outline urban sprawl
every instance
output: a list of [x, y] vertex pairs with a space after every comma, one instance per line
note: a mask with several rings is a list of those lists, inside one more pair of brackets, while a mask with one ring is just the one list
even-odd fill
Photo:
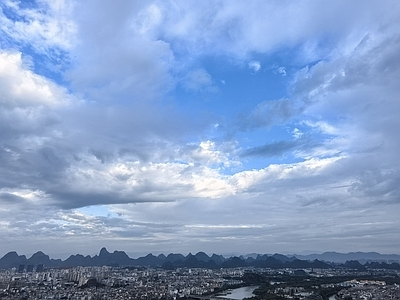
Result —
[[277, 269], [245, 267], [212, 269], [200, 268], [178, 268], [174, 270], [167, 270], [159, 268], [133, 267], [112, 267], [108, 266], [60, 268], [43, 268], [43, 266], [20, 266], [20, 267], [0, 271], [0, 299], [144, 299], [229, 299], [231, 290], [243, 286], [255, 286], [254, 295], [249, 295], [255, 299], [346, 299], [400, 299], [399, 270], [365, 270], [361, 271], [349, 269]]

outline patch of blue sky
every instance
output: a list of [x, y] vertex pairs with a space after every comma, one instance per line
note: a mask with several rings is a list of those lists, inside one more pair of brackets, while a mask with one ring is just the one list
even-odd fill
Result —
[[[0, 3], [0, 14], [2, 14], [8, 19], [14, 22], [24, 22], [28, 21], [26, 17], [20, 14], [17, 14], [16, 11], [15, 7], [6, 3]], [[16, 6], [17, 4], [19, 8], [20, 6], [21, 8], [20, 3], [16, 2], [15, 2]], [[23, 1], [21, 2], [26, 2], [24, 1]]]
[[[1, 49], [21, 52], [24, 60], [28, 62], [34, 73], [45, 77], [57, 83], [65, 86], [67, 82], [64, 79], [62, 74], [67, 70], [70, 65], [69, 62], [69, 55], [66, 51], [56, 47], [37, 48], [33, 45], [23, 41], [24, 40], [15, 40], [5, 32], [0, 34], [0, 45]], [[6, 18], [13, 22], [31, 22], [24, 14], [20, 13], [12, 6], [0, 4], [0, 14], [3, 13]], [[20, 1], [15, 2], [19, 10], [37, 8], [38, 6], [35, 1]]]
[[14, 51], [19, 51], [19, 49], [17, 45], [16, 47], [16, 43], [12, 38], [5, 34], [0, 31], [0, 48], [3, 52], [3, 50]]
[[13, 1], [14, 3], [18, 3], [19, 8], [22, 9], [37, 9], [39, 6], [38, 1], [34, 0], [25, 0], [21, 1]]
[[173, 96], [178, 100], [180, 107], [189, 111], [210, 111], [216, 115], [229, 117], [252, 111], [261, 102], [266, 101], [280, 99], [287, 95], [287, 86], [288, 78], [277, 72], [273, 60], [255, 61], [261, 65], [258, 70], [248, 64], [254, 61], [250, 59], [248, 62], [236, 63], [227, 57], [218, 56], [208, 57], [202, 59], [196, 66], [192, 66], [191, 70], [203, 69], [210, 75], [211, 83], [206, 86], [199, 86], [199, 90], [188, 89], [183, 82], [174, 89]]
[[69, 60], [69, 56], [67, 52], [58, 48], [48, 48], [45, 53], [38, 52], [35, 48], [29, 45], [21, 45], [19, 51], [21, 51], [24, 59], [30, 60], [32, 62], [31, 67], [34, 73], [47, 78], [54, 82], [67, 88], [68, 88], [68, 83], [64, 77], [65, 71], [70, 67]]
[[286, 94], [286, 85], [287, 79], [273, 71], [276, 64], [275, 59], [269, 56], [251, 58], [245, 61], [236, 62], [231, 59], [221, 56], [205, 57], [201, 62], [202, 67], [208, 71], [214, 80], [222, 84], [221, 90], [227, 100], [234, 99], [242, 101], [250, 104], [262, 101], [283, 98]]
[[[291, 126], [286, 125], [284, 126], [274, 126], [268, 129], [259, 129], [249, 132], [238, 132], [236, 137], [241, 147], [241, 160], [242, 164], [245, 169], [262, 168], [266, 167], [271, 164], [292, 163], [301, 161], [303, 160], [293, 155], [293, 153], [296, 149], [296, 140], [293, 136]], [[261, 151], [257, 154], [251, 154], [247, 155], [246, 153], [253, 152], [258, 152], [252, 150], [260, 149], [267, 147], [274, 148], [274, 145], [278, 145], [280, 144], [293, 144], [293, 147], [282, 148], [281, 150], [277, 149], [274, 151]], [[300, 147], [301, 143], [297, 146]]]
[[[197, 62], [191, 69], [196, 70], [200, 69], [204, 70], [210, 75], [214, 89], [199, 88], [199, 90], [187, 89], [184, 84], [178, 86], [174, 91], [174, 95], [182, 109], [190, 113], [195, 114], [207, 112], [217, 120], [218, 126], [213, 135], [214, 140], [235, 140], [239, 142], [239, 146], [243, 151], [275, 143], [289, 142], [294, 140], [293, 132], [296, 127], [295, 120], [284, 120], [278, 124], [273, 123], [262, 127], [258, 125], [241, 128], [240, 120], [249, 116], [259, 104], [288, 97], [288, 89], [294, 73], [298, 70], [299, 66], [290, 65], [290, 50], [272, 56], [254, 54], [252, 58], [245, 61], [235, 61], [226, 56], [207, 56]], [[241, 169], [250, 169], [264, 167], [276, 163], [294, 163], [303, 160], [293, 154], [294, 148], [281, 153], [250, 156], [241, 159], [242, 163]], [[223, 172], [227, 174], [231, 173], [232, 169], [226, 168]], [[290, 67], [285, 67], [285, 59]], [[233, 167], [237, 171], [237, 166]]]
[[91, 206], [83, 207], [76, 210], [86, 215], [88, 215], [96, 217], [112, 217], [114, 218], [119, 216], [115, 213], [109, 210], [107, 205], [98, 205], [94, 206]]
[[256, 147], [261, 145], [270, 143], [282, 140], [287, 140], [292, 139], [292, 135], [289, 128], [292, 126], [290, 125], [283, 125], [281, 126], [273, 126], [269, 128], [260, 128], [255, 130], [243, 132], [239, 131], [236, 135], [236, 138], [240, 141], [242, 145], [246, 145], [248, 147]]
[[45, 12], [45, 8], [43, 6], [42, 8], [39, 6], [44, 4], [42, 3], [39, 4], [36, 0], [25, 0], [21, 1], [8, 1], [4, 3], [0, 3], [0, 9], [2, 14], [8, 19], [13, 22], [28, 23], [32, 21], [29, 13], [21, 13], [28, 10], [32, 10]]
[[[311, 127], [307, 122], [303, 122], [303, 116], [299, 115], [284, 124], [272, 126], [268, 128], [260, 128], [249, 131], [237, 132], [235, 138], [239, 143], [241, 150], [241, 161], [243, 169], [257, 169], [266, 167], [271, 164], [290, 164], [304, 161], [304, 157], [298, 155], [298, 152], [310, 153], [315, 149], [321, 147], [335, 137], [335, 133], [322, 130], [316, 127]], [[331, 151], [325, 155], [334, 155]], [[324, 157], [323, 152], [320, 157]]]

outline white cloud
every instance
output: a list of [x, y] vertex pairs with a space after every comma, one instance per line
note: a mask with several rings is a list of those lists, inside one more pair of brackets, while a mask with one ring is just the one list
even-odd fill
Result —
[[253, 70], [254, 73], [256, 73], [261, 69], [261, 65], [259, 61], [251, 61], [250, 63], [249, 61], [248, 67]]
[[301, 138], [302, 137], [304, 133], [302, 132], [297, 128], [295, 128], [292, 132], [292, 136], [297, 139]]
[[[216, 149], [213, 143], [208, 141], [200, 144], [199, 147], [189, 152], [176, 152], [175, 160], [166, 162], [148, 162], [137, 160], [132, 160], [126, 155], [124, 159], [112, 158], [103, 160], [100, 156], [89, 153], [74, 153], [74, 159], [57, 157], [51, 152], [45, 154], [51, 162], [60, 159], [66, 160], [67, 165], [60, 164], [61, 169], [46, 170], [50, 172], [55, 172], [57, 180], [47, 179], [42, 182], [48, 187], [41, 192], [40, 202], [63, 207], [79, 207], [98, 204], [175, 201], [178, 199], [221, 198], [242, 193], [245, 198], [247, 191], [267, 183], [299, 177], [309, 177], [320, 173], [328, 166], [335, 162], [340, 158], [327, 158], [322, 160], [310, 159], [301, 163], [289, 165], [272, 165], [265, 169], [239, 172], [232, 175], [223, 175], [220, 166], [228, 167], [236, 163]], [[40, 146], [38, 151], [44, 151], [44, 147]], [[19, 197], [26, 198], [22, 193]], [[22, 176], [20, 180], [26, 180]], [[36, 168], [41, 166], [37, 163]], [[19, 157], [16, 162], [20, 161]]]
[[202, 69], [195, 69], [197, 70], [193, 70], [186, 74], [186, 75], [183, 79], [182, 83], [184, 87], [188, 90], [195, 92], [209, 92], [214, 93], [218, 90], [216, 86], [214, 84], [211, 76], [206, 70]]
[[[321, 47], [318, 43], [318, 37], [340, 35], [344, 41], [351, 43], [364, 35], [366, 31], [377, 30], [381, 24], [386, 24], [389, 20], [395, 20], [398, 3], [392, 1], [378, 7], [373, 3], [354, 2], [350, 3], [342, 1], [326, 4], [310, 1], [303, 3], [278, 2], [268, 3], [261, 1], [253, 1], [246, 3], [226, 1], [210, 2], [205, 1], [195, 7], [185, 3], [176, 4], [164, 1], [157, 3], [161, 11], [166, 17], [164, 25], [160, 30], [171, 43], [184, 43], [187, 50], [193, 55], [210, 52], [215, 53], [222, 52], [232, 54], [239, 57], [244, 57], [253, 52], [268, 53], [285, 45], [290, 47], [307, 41], [314, 46], [300, 55], [309, 62], [327, 55], [333, 51], [337, 51], [336, 47]], [[345, 51], [348, 43], [338, 46]], [[282, 22], [282, 19], [291, 20], [290, 22]], [[374, 18], [374, 22], [369, 21]]]
[[286, 76], [287, 74], [286, 69], [284, 67], [280, 67], [278, 68], [277, 68], [276, 72], [282, 75], [282, 76]]
[[[199, 148], [185, 157], [177, 157], [178, 162], [153, 162], [147, 163], [139, 161], [125, 161], [105, 163], [91, 154], [81, 155], [79, 161], [74, 163], [66, 170], [63, 189], [67, 191], [77, 189], [80, 194], [90, 195], [93, 191], [104, 195], [110, 203], [117, 202], [173, 201], [177, 199], [218, 197], [235, 193], [234, 189], [226, 181], [225, 176], [221, 175], [218, 170], [205, 166], [208, 164], [215, 164], [226, 163], [225, 158], [222, 162], [218, 152], [208, 148], [210, 144], [206, 142], [201, 144]], [[186, 157], [196, 161], [205, 161], [206, 165], [199, 164], [189, 161], [188, 163], [180, 162]], [[65, 205], [76, 205], [80, 206], [79, 202], [71, 203]]]
[[325, 134], [334, 135], [339, 135], [340, 133], [340, 129], [326, 122], [322, 121], [313, 122], [307, 120], [303, 122], [303, 123], [308, 126], [316, 129]]
[[[143, 251], [168, 249], [179, 251], [201, 247], [218, 251], [235, 247], [265, 252], [265, 241], [271, 241], [271, 252], [284, 249], [317, 247], [323, 250], [370, 250], [378, 244], [384, 249], [398, 249], [399, 150], [399, 61], [400, 39], [398, 33], [399, 5], [396, 1], [376, 2], [270, 2], [201, 1], [195, 6], [187, 2], [159, 1], [142, 2], [130, 1], [108, 2], [38, 1], [37, 7], [23, 8], [21, 2], [3, 1], [0, 15], [1, 45], [4, 49], [0, 53], [0, 237], [17, 248], [28, 242], [37, 247], [64, 247], [72, 245], [81, 250], [108, 244], [123, 249], [141, 247]], [[203, 64], [210, 56], [248, 72], [247, 67], [261, 76], [261, 61], [277, 56], [282, 60], [271, 68], [281, 75], [288, 87], [287, 95], [270, 98], [265, 95], [250, 113], [243, 111], [239, 121], [230, 121], [231, 112], [253, 96], [237, 99], [233, 93], [224, 94], [236, 79], [225, 74], [218, 91], [213, 76], [221, 70]], [[253, 143], [262, 143], [290, 153], [291, 162], [273, 160], [262, 155], [244, 162], [239, 154], [247, 147], [259, 148]], [[182, 106], [174, 87], [182, 87], [192, 93], [217, 92], [219, 100], [191, 110], [187, 100]], [[89, 214], [90, 209], [75, 209], [91, 205], [106, 205], [111, 215]], [[45, 65], [49, 64], [60, 72], [53, 82]], [[293, 141], [274, 142], [282, 129]], [[304, 68], [288, 80], [286, 68], [278, 65], [290, 66], [290, 74], [300, 66]]]
[[74, 99], [68, 94], [66, 89], [58, 86], [49, 80], [32, 72], [24, 63], [20, 53], [4, 51], [0, 53], [0, 89], [2, 90], [2, 94], [0, 97], [1, 105], [7, 107], [17, 107], [38, 106], [42, 105], [50, 107], [54, 107], [62, 105], [67, 105]]
[[191, 143], [185, 147], [181, 149], [182, 155], [186, 160], [192, 163], [217, 168], [224, 167], [228, 168], [233, 166], [237, 166], [240, 163], [235, 156], [236, 148], [237, 145], [230, 143], [223, 143], [217, 146], [215, 142], [209, 140], [203, 141], [198, 144]]
[[3, 11], [0, 14], [0, 18], [1, 30], [4, 34], [17, 41], [34, 47], [36, 51], [52, 56], [51, 49], [55, 48], [62, 49], [66, 49], [70, 48], [74, 40], [74, 36], [76, 31], [76, 26], [70, 17], [74, 4], [72, 1], [39, 1], [30, 7], [25, 7], [18, 1], [10, 1], [2, 2], [2, 8], [10, 10], [19, 17], [12, 19], [7, 18]]
[[279, 125], [283, 124], [295, 116], [299, 114], [303, 110], [301, 101], [300, 103], [294, 99], [281, 98], [283, 99], [266, 101], [259, 103], [247, 117], [241, 118], [238, 122], [241, 130], [246, 130], [260, 128], [268, 128], [274, 125]]
[[169, 72], [174, 61], [174, 56], [170, 48], [169, 43], [159, 38], [154, 27], [161, 26], [160, 21], [162, 17], [155, 4], [146, 5], [142, 3], [129, 1], [123, 1], [116, 3], [110, 3], [94, 1], [89, 1], [84, 4], [77, 6], [75, 11], [75, 20], [78, 30], [76, 34], [77, 42], [69, 52], [71, 59], [71, 67], [67, 74], [75, 92], [84, 94], [92, 100], [103, 102], [113, 102], [117, 101], [134, 103], [156, 99], [174, 86]]

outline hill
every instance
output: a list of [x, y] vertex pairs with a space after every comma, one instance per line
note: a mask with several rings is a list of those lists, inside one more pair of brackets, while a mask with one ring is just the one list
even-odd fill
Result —
[[337, 267], [356, 269], [376, 269], [380, 268], [391, 269], [400, 269], [400, 257], [397, 255], [387, 255], [374, 252], [368, 253], [358, 252], [354, 252], [346, 254], [333, 252], [328, 252], [321, 254], [314, 254], [303, 256], [287, 256], [276, 253], [272, 255], [262, 254], [254, 255], [225, 257], [221, 255], [214, 254], [210, 256], [203, 252], [199, 252], [194, 255], [190, 253], [186, 256], [179, 254], [175, 254], [171, 253], [167, 255], [161, 254], [156, 256], [151, 253], [137, 259], [131, 258], [123, 251], [108, 252], [106, 248], [102, 248], [97, 256], [84, 256], [80, 254], [72, 255], [65, 260], [57, 259], [53, 259], [41, 251], [37, 252], [28, 258], [24, 255], [18, 255], [15, 251], [7, 253], [0, 260], [0, 269], [4, 269], [17, 268], [23, 270], [32, 270], [32, 266], [43, 266], [47, 268], [56, 267], [97, 266], [125, 266], [152, 267], [161, 267], [166, 269], [187, 268], [226, 268], [245, 267], [268, 268], [290, 268], [294, 269], [317, 268], [323, 269]]

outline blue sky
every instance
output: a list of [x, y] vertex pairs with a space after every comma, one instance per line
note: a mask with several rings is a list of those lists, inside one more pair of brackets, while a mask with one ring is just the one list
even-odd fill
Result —
[[251, 253], [299, 253], [305, 251], [378, 251], [384, 253], [399, 253], [400, 167], [398, 157], [400, 142], [397, 132], [399, 127], [400, 37], [399, 33], [400, 7], [397, 1], [299, 1], [117, 1], [24, 1], [0, 0], [0, 225], [0, 254], [15, 250], [24, 255], [41, 250], [55, 257], [76, 253], [95, 254], [103, 246], [132, 253], [163, 252]]

